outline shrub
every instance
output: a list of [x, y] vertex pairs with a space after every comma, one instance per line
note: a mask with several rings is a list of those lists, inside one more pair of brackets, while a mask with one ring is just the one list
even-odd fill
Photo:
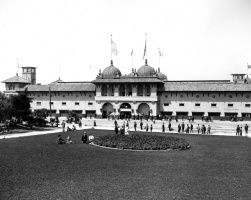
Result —
[[180, 150], [184, 150], [190, 148], [190, 146], [188, 142], [181, 138], [169, 137], [164, 136], [146, 135], [142, 135], [135, 134], [131, 135], [111, 135], [101, 136], [94, 139], [94, 144], [107, 147], [123, 149], [142, 150], [165, 150], [169, 149]]

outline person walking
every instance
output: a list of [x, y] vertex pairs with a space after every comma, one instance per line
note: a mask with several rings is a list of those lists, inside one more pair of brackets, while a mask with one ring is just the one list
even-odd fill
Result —
[[248, 129], [250, 127], [246, 124], [244, 128], [245, 130], [245, 134], [247, 137], [248, 133]]
[[178, 125], [178, 133], [180, 133], [181, 129], [181, 125], [179, 123]]
[[163, 121], [162, 128], [162, 132], [165, 132], [165, 125]]
[[148, 132], [149, 127], [147, 123], [146, 126], [146, 131]]
[[204, 123], [201, 127], [201, 134], [205, 134], [205, 126]]
[[137, 122], [135, 120], [134, 124], [134, 128], [136, 132], [137, 125]]
[[240, 127], [240, 136], [242, 136], [242, 127]]
[[236, 132], [236, 136], [239, 136], [240, 129], [239, 125], [237, 125]]
[[203, 125], [203, 134], [206, 134], [206, 127], [207, 126]]
[[182, 128], [182, 132], [184, 132], [185, 128], [185, 125], [183, 121], [181, 127]]
[[150, 130], [152, 133], [153, 128], [152, 124], [151, 123]]
[[197, 132], [199, 135], [200, 133], [200, 128], [201, 130], [199, 123], [197, 127], [196, 126]]
[[119, 131], [118, 128], [117, 123], [115, 126], [115, 134], [117, 135]]
[[193, 133], [193, 124], [191, 124], [190, 127], [190, 133]]
[[62, 132], [65, 132], [65, 120], [63, 120], [62, 125]]
[[209, 125], [208, 124], [207, 133], [208, 134], [210, 135], [211, 133], [211, 126]]
[[171, 123], [169, 121], [168, 128], [170, 132], [171, 130]]
[[96, 125], [96, 121], [94, 119], [94, 127], [98, 126]]
[[140, 125], [141, 131], [143, 128], [143, 123], [141, 119]]
[[189, 124], [187, 124], [186, 131], [187, 134], [189, 134], [189, 128], [190, 130]]

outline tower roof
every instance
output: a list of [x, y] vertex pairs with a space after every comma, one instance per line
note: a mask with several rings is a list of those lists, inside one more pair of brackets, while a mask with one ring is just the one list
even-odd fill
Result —
[[16, 74], [16, 76], [10, 78], [3, 81], [1, 82], [4, 83], [30, 83], [27, 79], [21, 78], [23, 77], [18, 76], [18, 74]]

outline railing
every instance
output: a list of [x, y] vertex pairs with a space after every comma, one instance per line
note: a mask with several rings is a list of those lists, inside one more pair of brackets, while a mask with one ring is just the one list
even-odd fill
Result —
[[146, 96], [96, 96], [95, 99], [97, 101], [120, 101], [118, 102], [124, 101], [122, 102], [127, 101], [140, 101], [144, 102], [153, 101], [157, 101], [157, 95], [156, 97]]

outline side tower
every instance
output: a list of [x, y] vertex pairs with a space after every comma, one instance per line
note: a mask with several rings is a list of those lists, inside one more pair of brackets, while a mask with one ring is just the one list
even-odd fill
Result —
[[32, 67], [31, 66], [27, 67], [21, 67], [22, 69], [22, 78], [23, 78], [29, 81], [31, 83], [29, 84], [35, 85], [36, 83], [36, 67]]

